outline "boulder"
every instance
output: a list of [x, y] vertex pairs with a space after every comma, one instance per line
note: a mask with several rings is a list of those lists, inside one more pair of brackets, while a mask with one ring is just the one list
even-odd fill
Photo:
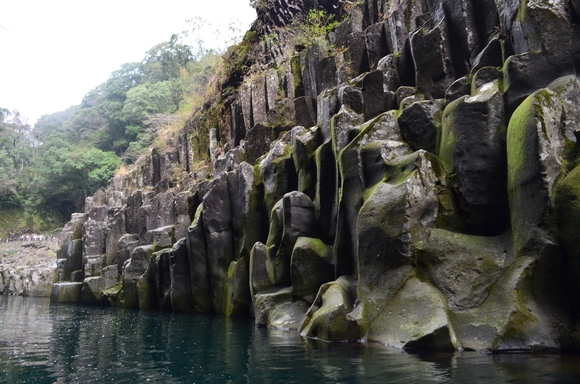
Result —
[[331, 247], [325, 244], [320, 240], [315, 238], [299, 237], [296, 242], [292, 254], [290, 267], [294, 298], [302, 299], [311, 304], [314, 300], [321, 285], [334, 279], [334, 269], [331, 263], [332, 259], [332, 251]]
[[454, 350], [462, 347], [448, 315], [448, 309], [443, 295], [431, 285], [420, 280], [416, 276], [411, 276], [403, 284], [378, 316], [364, 326], [365, 331], [363, 338], [369, 341], [376, 341], [388, 345], [406, 349], [423, 349]]
[[[413, 149], [420, 149], [433, 150], [436, 146], [438, 137], [441, 127], [441, 119], [443, 111], [443, 105], [441, 100], [428, 100], [414, 102], [407, 107], [401, 107], [403, 108], [398, 118], [398, 121], [404, 141], [410, 145]], [[404, 105], [404, 101], [400, 104]]]
[[[547, 314], [548, 310], [541, 305], [534, 296], [534, 275], [538, 273], [537, 265], [533, 257], [522, 256], [516, 259], [491, 288], [487, 297], [480, 307], [474, 310], [457, 313], [452, 315], [455, 334], [464, 348], [469, 350], [488, 351], [548, 350], [560, 347], [560, 342], [569, 338], [563, 324], [555, 325]], [[556, 331], [557, 327], [562, 327], [560, 331]]]
[[166, 226], [160, 227], [148, 231], [145, 237], [147, 243], [153, 244], [157, 249], [169, 247], [173, 245], [176, 241], [175, 232], [175, 225], [170, 225]]
[[50, 298], [51, 304], [70, 303], [81, 303], [81, 294], [83, 283], [81, 282], [59, 282], [52, 285], [51, 295]]
[[359, 340], [359, 328], [357, 323], [347, 315], [352, 311], [356, 298], [356, 280], [350, 277], [342, 276], [335, 281], [329, 282], [322, 285], [313, 303], [306, 314], [300, 330], [301, 336], [316, 338], [327, 341], [332, 341], [353, 342]]
[[459, 206], [465, 222], [467, 231], [474, 234], [497, 235], [504, 232], [509, 224], [509, 215], [505, 182], [506, 170], [505, 140], [507, 128], [503, 98], [499, 91], [497, 80], [483, 85], [471, 96], [464, 96], [448, 104], [444, 111], [442, 120], [441, 141], [439, 147], [439, 157], [452, 176], [451, 184], [456, 193]]
[[554, 92], [548, 89], [541, 89], [532, 94], [516, 109], [509, 122], [507, 134], [507, 162], [508, 168], [507, 181], [511, 222], [516, 255], [539, 255], [558, 242], [554, 237], [555, 221], [552, 204], [552, 193], [555, 182], [561, 171], [561, 158], [563, 151], [563, 137], [561, 125], [563, 109], [562, 105]]
[[256, 242], [250, 254], [249, 276], [250, 282], [250, 288], [252, 297], [261, 292], [271, 288], [275, 285], [274, 266], [273, 258], [271, 255], [270, 248], [271, 248], [260, 242]]
[[364, 304], [363, 315], [368, 323], [382, 311], [384, 306], [392, 297], [394, 293], [415, 268], [415, 247], [419, 242], [427, 240], [429, 232], [436, 224], [446, 220], [453, 214], [453, 206], [450, 202], [447, 174], [437, 158], [423, 150], [401, 157], [389, 162], [385, 180], [365, 193], [365, 199], [358, 216], [356, 228], [357, 240], [357, 260], [359, 278], [358, 289], [358, 297]]
[[428, 241], [420, 242], [417, 246], [417, 262], [419, 267], [426, 275], [435, 287], [442, 292], [450, 309], [456, 311], [468, 310], [479, 307], [488, 296], [490, 288], [499, 278], [505, 270], [514, 260], [510, 236], [491, 237], [473, 236], [451, 232], [441, 229], [432, 229]]
[[299, 329], [301, 322], [302, 324], [304, 314], [306, 313], [307, 307], [305, 303], [295, 302], [292, 301], [292, 287], [284, 287], [286, 288], [274, 289], [254, 295], [255, 306], [255, 325], [261, 327], [271, 327], [285, 329]]

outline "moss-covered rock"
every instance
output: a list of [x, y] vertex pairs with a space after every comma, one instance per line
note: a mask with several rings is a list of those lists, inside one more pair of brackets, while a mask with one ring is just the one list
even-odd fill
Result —
[[244, 257], [237, 261], [233, 261], [230, 265], [227, 275], [227, 279], [224, 290], [224, 297], [225, 309], [224, 313], [229, 316], [244, 316], [249, 314], [252, 303], [250, 295], [249, 272], [249, 264]]
[[273, 258], [271, 255], [271, 249], [261, 242], [257, 242], [252, 249], [250, 256], [250, 270], [249, 274], [250, 282], [250, 288], [252, 296], [265, 290], [269, 289], [275, 285], [275, 275]]
[[472, 96], [463, 97], [448, 104], [443, 113], [441, 139], [439, 147], [439, 156], [449, 172], [454, 175], [451, 183], [457, 195], [457, 201], [466, 225], [466, 230], [474, 234], [497, 235], [505, 231], [509, 223], [508, 206], [506, 190], [506, 168], [505, 141], [507, 126], [502, 96], [499, 92], [498, 80], [483, 84]]
[[125, 263], [122, 270], [123, 280], [123, 288], [125, 292], [125, 306], [128, 307], [139, 308], [139, 299], [137, 283], [139, 279], [146, 271], [149, 265], [149, 261], [154, 251], [154, 247], [152, 245], [136, 247], [131, 254], [131, 257]]
[[448, 212], [452, 212], [452, 207], [448, 210], [443, 206], [449, 202], [439, 197], [448, 194], [446, 174], [442, 166], [435, 157], [422, 151], [391, 161], [384, 181], [364, 193], [368, 196], [358, 215], [357, 228], [357, 249], [359, 282], [358, 289], [358, 299], [364, 302], [363, 316], [367, 324], [382, 311], [385, 305], [415, 267], [415, 246], [421, 242], [427, 240], [429, 232]]
[[428, 240], [420, 243], [416, 246], [418, 263], [421, 270], [438, 289], [443, 293], [450, 308], [458, 311], [479, 307], [488, 295], [489, 288], [501, 275], [514, 259], [511, 249], [511, 240], [510, 236], [494, 237], [471, 236], [438, 229], [433, 229]]
[[422, 281], [412, 275], [397, 291], [381, 312], [374, 319], [364, 326], [364, 338], [370, 341], [377, 341], [387, 345], [408, 349], [434, 349], [451, 350], [461, 348], [461, 344], [456, 335], [450, 320], [445, 299], [438, 290], [428, 283]]
[[210, 283], [208, 273], [208, 267], [206, 237], [203, 225], [203, 220], [202, 216], [204, 205], [200, 204], [197, 210], [192, 224], [188, 229], [188, 237], [186, 238], [189, 258], [189, 270], [191, 281], [191, 289], [193, 300], [193, 307], [195, 311], [203, 313], [209, 313], [213, 311], [213, 307], [211, 297]]
[[537, 265], [533, 257], [519, 257], [504, 273], [491, 288], [487, 297], [480, 307], [474, 310], [452, 315], [454, 326], [457, 336], [464, 348], [476, 350], [542, 350], [558, 348], [560, 345], [558, 340], [560, 336], [546, 312], [534, 297], [534, 275], [538, 275]]
[[281, 305], [287, 305], [293, 302], [292, 297], [292, 287], [287, 287], [283, 288], [274, 288], [254, 295], [255, 323], [258, 326], [268, 326], [270, 314], [273, 310], [275, 308]]
[[81, 303], [81, 295], [83, 284], [82, 282], [59, 282], [52, 285], [51, 296], [50, 300], [52, 304], [63, 303]]
[[333, 280], [334, 276], [334, 269], [331, 263], [332, 259], [332, 252], [331, 247], [327, 245], [319, 239], [306, 237], [299, 237], [296, 242], [292, 252], [291, 265], [291, 278], [293, 289], [294, 298], [304, 300], [310, 304], [314, 301], [316, 294], [322, 284]]
[[299, 333], [303, 336], [317, 338], [327, 341], [345, 341], [352, 342], [358, 340], [359, 336], [359, 328], [357, 322], [347, 315], [352, 311], [354, 303], [356, 299], [356, 280], [351, 277], [341, 276], [335, 281], [329, 282], [322, 285], [319, 290], [316, 298], [306, 314]]
[[297, 177], [292, 156], [291, 136], [287, 134], [280, 140], [273, 143], [269, 153], [260, 163], [259, 168], [260, 174], [264, 187], [264, 201], [267, 212], [270, 212], [276, 203], [282, 198], [284, 194], [297, 189]]
[[557, 242], [555, 235], [555, 219], [552, 206], [552, 189], [561, 171], [561, 158], [563, 150], [563, 138], [561, 126], [563, 108], [555, 93], [548, 89], [541, 89], [528, 97], [516, 110], [512, 116], [508, 125], [507, 142], [508, 186], [510, 213], [516, 255], [540, 255], [546, 247]]

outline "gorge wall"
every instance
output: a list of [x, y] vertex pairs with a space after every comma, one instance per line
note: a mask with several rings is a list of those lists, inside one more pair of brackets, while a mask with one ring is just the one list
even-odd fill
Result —
[[[253, 32], [257, 35], [249, 72], [233, 68], [221, 86], [227, 96], [219, 106], [206, 104], [206, 111], [189, 122], [172, 149], [156, 149], [126, 175], [113, 178], [108, 188], [87, 199], [86, 212], [74, 214], [60, 236], [59, 282], [53, 286], [52, 301], [255, 317], [256, 325], [299, 330], [303, 335], [331, 341], [374, 341], [407, 349], [422, 348], [489, 350], [579, 350], [580, 251], [580, 168], [577, 161], [580, 126], [580, 83], [575, 74], [580, 65], [580, 1], [549, 0], [368, 0], [355, 3], [335, 0], [270, 0], [261, 2]], [[292, 26], [314, 7], [342, 21], [327, 35], [296, 46]], [[199, 166], [208, 157], [211, 167]]]

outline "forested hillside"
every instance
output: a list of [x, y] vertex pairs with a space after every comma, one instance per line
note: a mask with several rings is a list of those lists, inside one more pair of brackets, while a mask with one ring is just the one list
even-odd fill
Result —
[[84, 199], [105, 185], [118, 169], [131, 164], [159, 139], [158, 144], [162, 142], [162, 136], [179, 126], [190, 116], [192, 110], [202, 102], [203, 89], [213, 74], [220, 59], [218, 52], [200, 46], [194, 47], [183, 42], [183, 35], [174, 34], [169, 40], [153, 46], [145, 55], [141, 62], [125, 63], [104, 82], [88, 92], [79, 104], [62, 111], [43, 116], [32, 126], [24, 121], [18, 112], [0, 108], [0, 238], [25, 230], [44, 231], [58, 228], [70, 218], [70, 214], [83, 209]]

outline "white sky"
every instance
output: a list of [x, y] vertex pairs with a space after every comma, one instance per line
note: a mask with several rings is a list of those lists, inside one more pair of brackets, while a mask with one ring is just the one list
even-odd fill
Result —
[[41, 115], [60, 111], [80, 103], [86, 93], [108, 79], [111, 72], [120, 68], [123, 63], [141, 61], [147, 51], [155, 45], [168, 40], [172, 34], [182, 32], [186, 26], [185, 20], [200, 17], [227, 32], [227, 26], [233, 21], [239, 30], [246, 31], [256, 17], [255, 11], [249, 5], [249, 0], [100, 0], [96, 1], [70, 0], [0, 0], [0, 107], [18, 111], [33, 125]]

